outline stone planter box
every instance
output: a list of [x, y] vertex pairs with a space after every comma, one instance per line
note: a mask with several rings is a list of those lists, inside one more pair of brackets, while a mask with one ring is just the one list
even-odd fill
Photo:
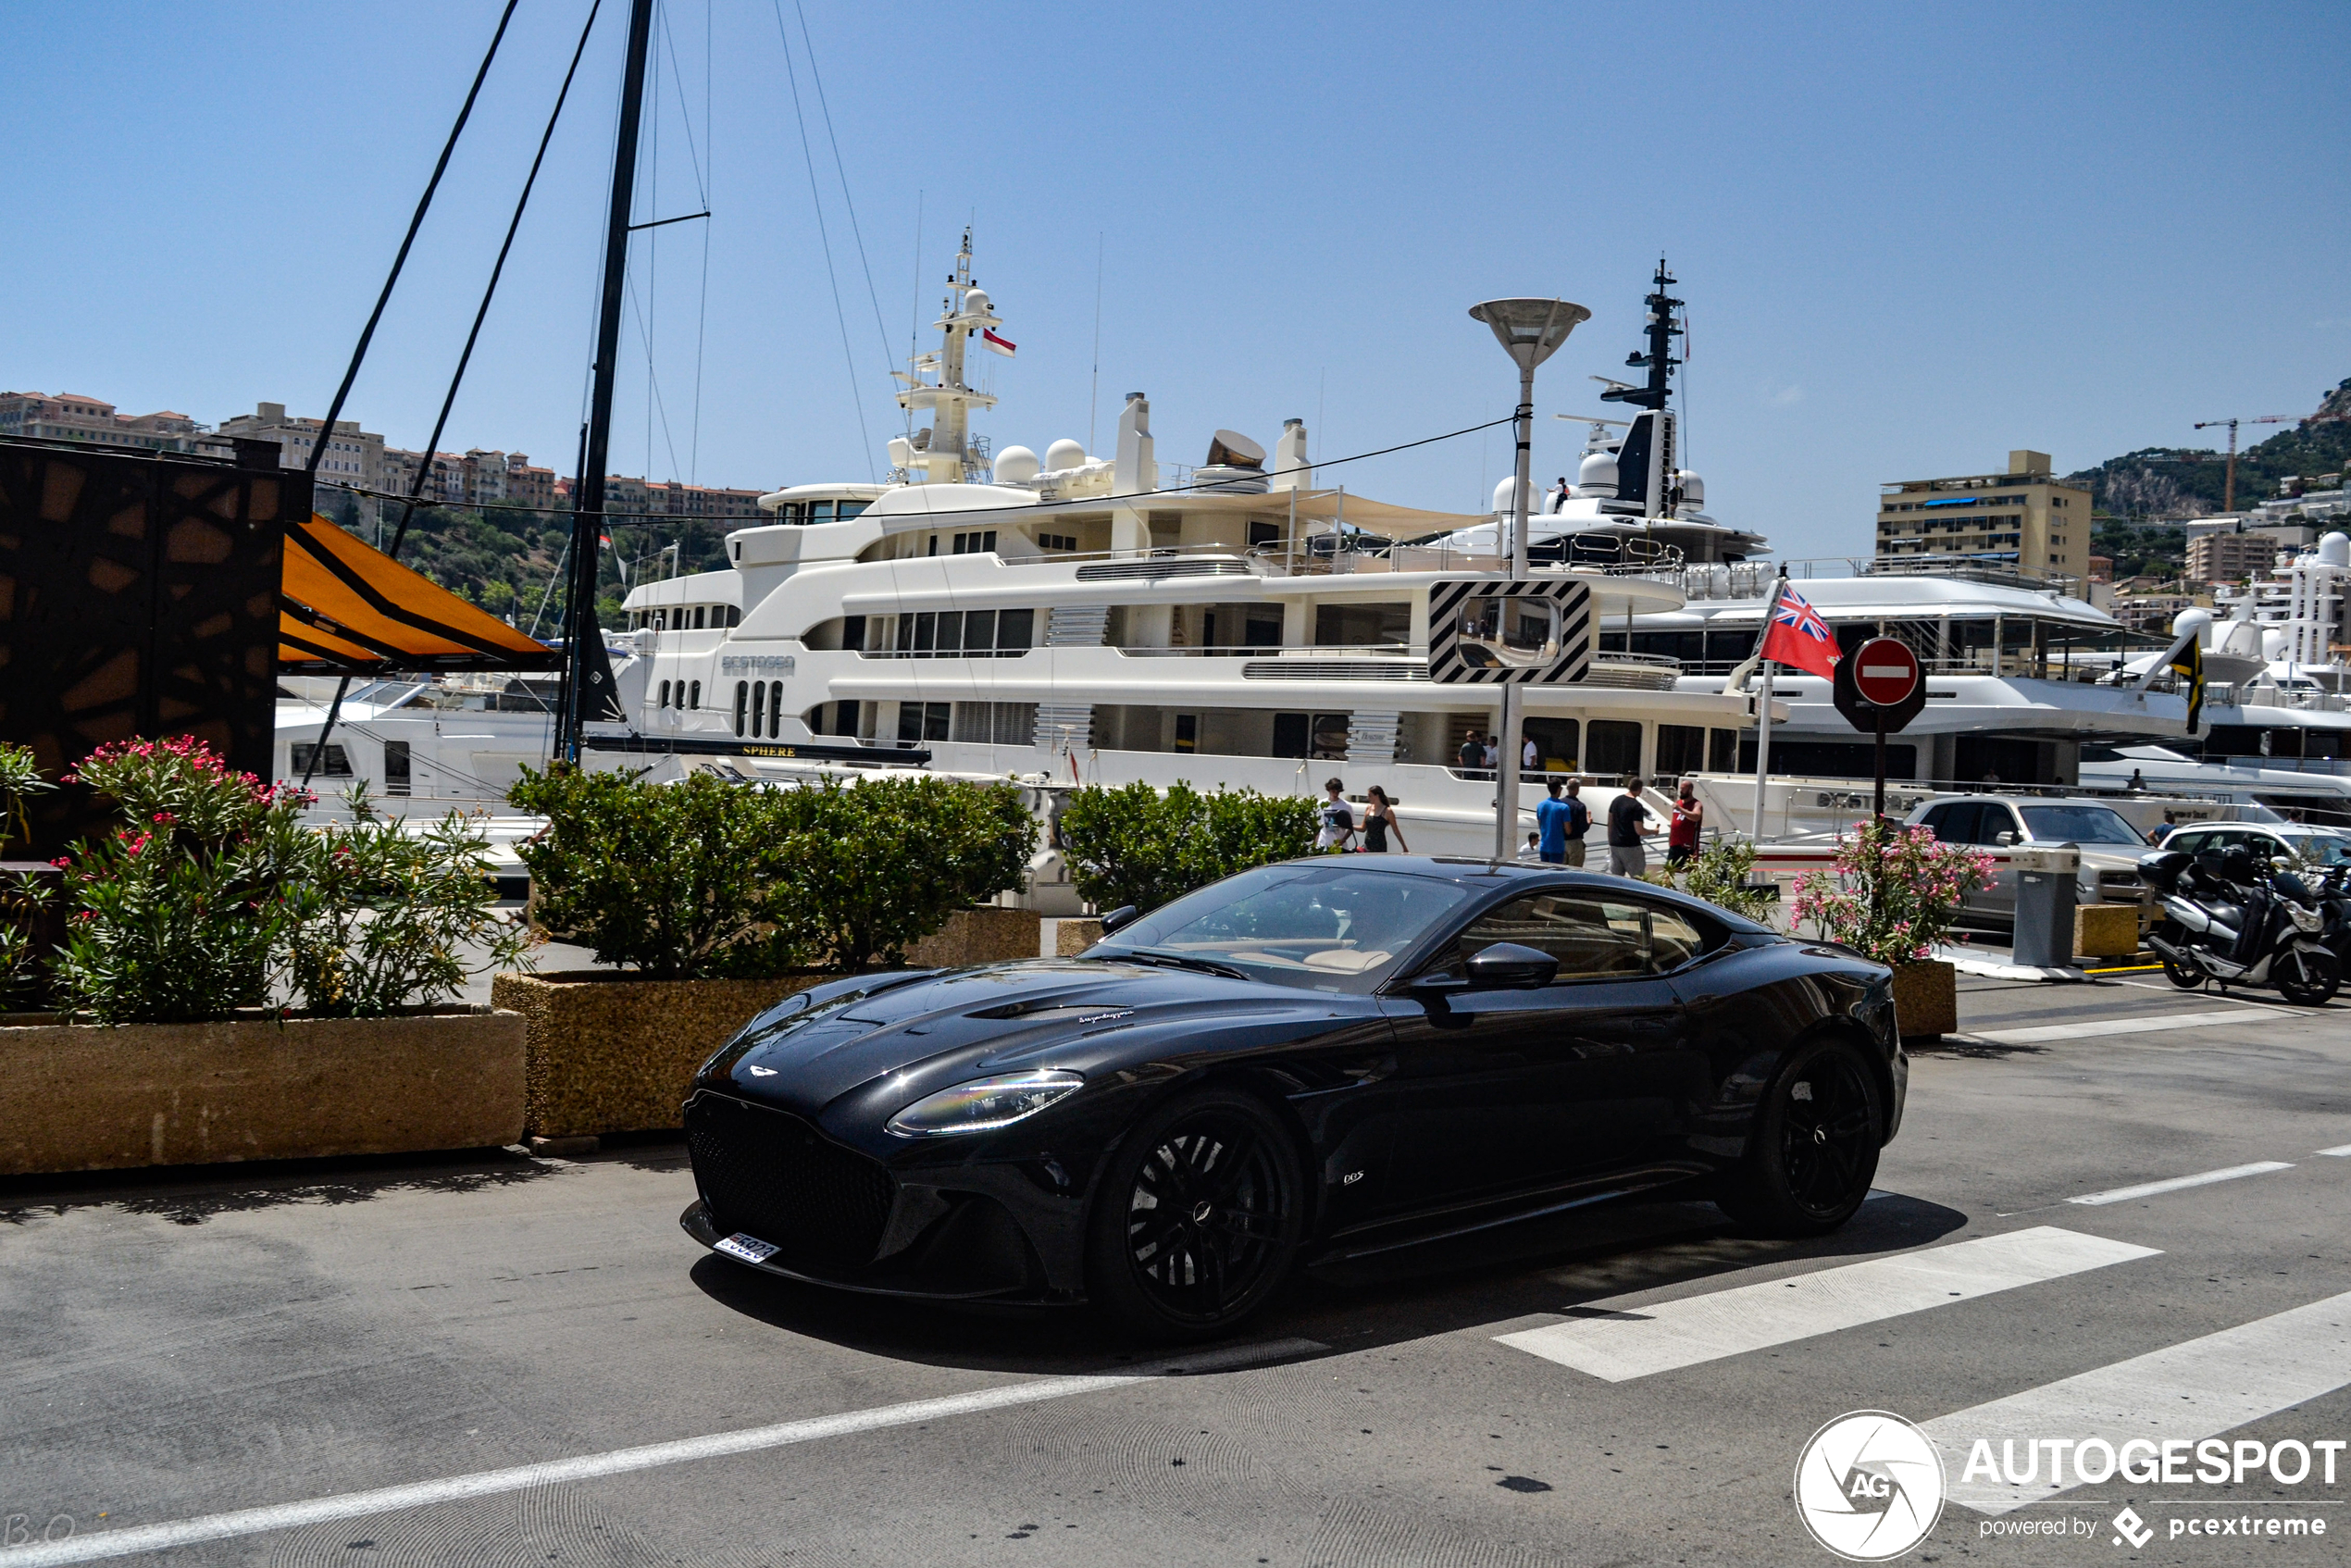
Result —
[[950, 967], [1035, 958], [1039, 955], [1041, 916], [1034, 910], [986, 906], [954, 912], [941, 930], [917, 943], [908, 953], [909, 964], [915, 967]]
[[1926, 961], [1896, 965], [1893, 970], [1893, 992], [1898, 1032], [1905, 1039], [1934, 1037], [1958, 1032], [1956, 965], [1945, 961]]
[[524, 1021], [511, 1013], [450, 1007], [384, 1018], [243, 1018], [198, 1024], [70, 1025], [35, 1014], [0, 1020], [0, 1175], [511, 1146], [523, 1134]]
[[676, 1129], [690, 1081], [699, 1065], [753, 1017], [783, 999], [833, 977], [815, 972], [770, 979], [655, 980], [605, 970], [538, 974], [503, 973], [492, 979], [493, 1003], [520, 1014], [527, 1027], [528, 1055], [524, 1097], [529, 1131], [541, 1139], [592, 1138], [615, 1132]]
[[2140, 938], [2140, 910], [2137, 904], [2104, 903], [2076, 906], [2074, 954], [2087, 958], [2129, 958], [2137, 954]]

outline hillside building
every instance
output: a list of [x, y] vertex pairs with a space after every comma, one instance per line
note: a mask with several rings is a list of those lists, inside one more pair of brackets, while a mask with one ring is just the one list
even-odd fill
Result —
[[206, 429], [186, 415], [169, 411], [136, 416], [120, 415], [114, 404], [81, 393], [0, 392], [0, 435], [27, 439], [81, 442], [148, 452], [194, 452]]
[[1882, 487], [1874, 554], [1882, 561], [1923, 556], [1959, 556], [2010, 566], [2028, 577], [2082, 579], [2088, 575], [2092, 502], [2090, 492], [2056, 480], [2047, 454], [2022, 450], [2009, 452], [2007, 473], [1888, 482]]

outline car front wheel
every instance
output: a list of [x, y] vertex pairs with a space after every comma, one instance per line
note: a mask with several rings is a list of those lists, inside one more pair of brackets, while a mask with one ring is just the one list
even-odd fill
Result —
[[1773, 1080], [1756, 1114], [1747, 1156], [1738, 1168], [1726, 1176], [1715, 1201], [1735, 1220], [1763, 1234], [1792, 1237], [1821, 1234], [1845, 1224], [1865, 1201], [1874, 1176], [1884, 1137], [1885, 1113], [1875, 1080], [1859, 1052], [1844, 1039], [1821, 1039], [1798, 1048]]
[[1303, 1176], [1292, 1139], [1272, 1109], [1253, 1097], [1232, 1090], [1210, 1089], [1181, 1096], [1150, 1113], [1122, 1141], [1104, 1172], [1088, 1225], [1088, 1294], [1128, 1330], [1153, 1340], [1194, 1340], [1227, 1332], [1264, 1304], [1287, 1277], [1299, 1250], [1305, 1213]]

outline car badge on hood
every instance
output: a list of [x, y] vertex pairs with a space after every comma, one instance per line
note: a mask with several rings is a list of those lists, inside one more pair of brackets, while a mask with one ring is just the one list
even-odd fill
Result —
[[756, 1065], [750, 1065], [747, 1070], [754, 1076], [770, 1076], [777, 1075], [778, 1070]]

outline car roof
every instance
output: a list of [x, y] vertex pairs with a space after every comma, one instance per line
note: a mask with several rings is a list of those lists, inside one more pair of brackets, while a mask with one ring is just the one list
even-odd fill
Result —
[[1637, 892], [1690, 907], [1735, 930], [1773, 934], [1770, 927], [1672, 887], [1557, 864], [1517, 861], [1494, 862], [1476, 857], [1421, 855], [1399, 853], [1305, 855], [1282, 864], [1438, 878], [1464, 886], [1482, 885], [1495, 890], [1531, 880], [1601, 892]]

